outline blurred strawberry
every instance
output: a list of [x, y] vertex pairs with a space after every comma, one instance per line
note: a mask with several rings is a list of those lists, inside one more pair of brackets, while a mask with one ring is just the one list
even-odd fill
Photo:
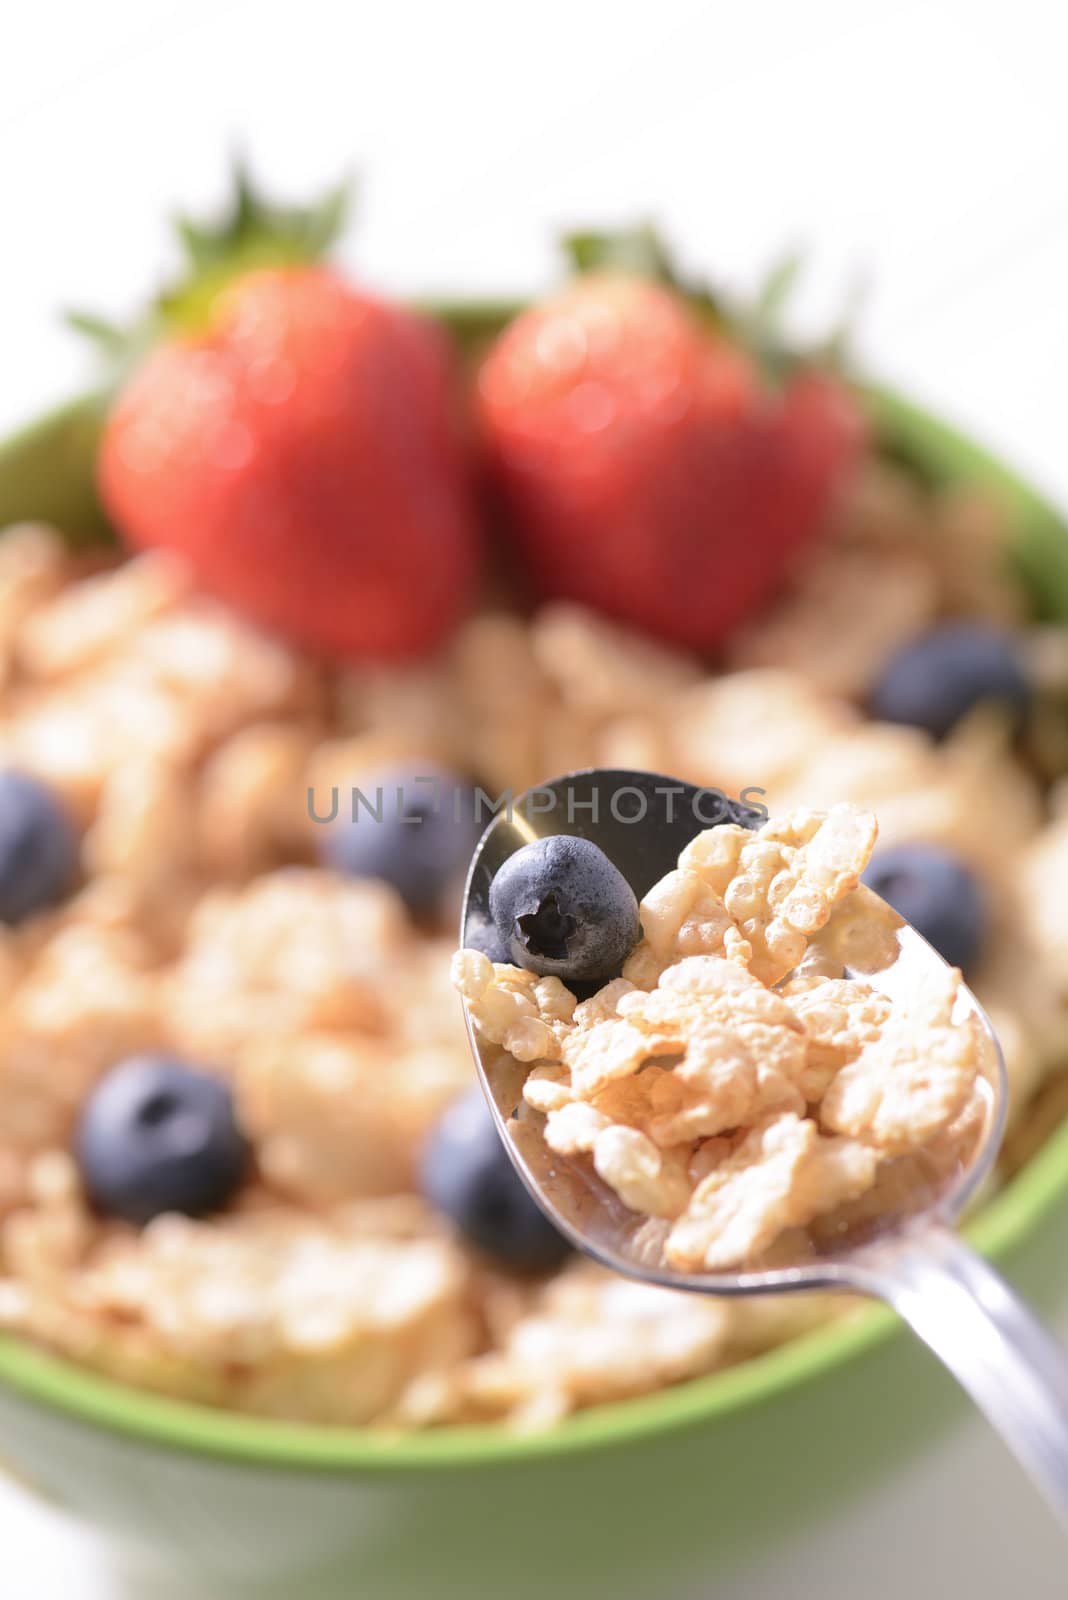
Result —
[[148, 329], [155, 343], [121, 390], [106, 425], [99, 465], [101, 496], [120, 533], [132, 546], [169, 548], [187, 558], [200, 584], [252, 618], [319, 652], [342, 656], [401, 657], [428, 650], [441, 640], [466, 605], [477, 560], [476, 522], [467, 466], [454, 424], [451, 362], [445, 334], [427, 319], [356, 289], [315, 261], [340, 217], [335, 196], [326, 214], [269, 211], [241, 183], [235, 214], [220, 232], [183, 227], [194, 271], [188, 285], [163, 299]]
[[[857, 455], [863, 432], [857, 407], [843, 385], [825, 371], [801, 368], [777, 387], [766, 384], [755, 360], [712, 312], [711, 302], [628, 269], [663, 271], [662, 255], [650, 262], [623, 256], [623, 270], [595, 271], [512, 321], [489, 351], [479, 374], [479, 406], [490, 462], [525, 567], [541, 594], [575, 599], [682, 646], [710, 649], [775, 591], [792, 559], [815, 538], [837, 486]], [[580, 259], [604, 258], [583, 239]]]

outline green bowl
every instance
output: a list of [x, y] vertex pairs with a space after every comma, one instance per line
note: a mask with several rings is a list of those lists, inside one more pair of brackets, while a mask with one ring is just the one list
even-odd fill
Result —
[[[513, 1600], [556, 1593], [622, 1597], [707, 1582], [729, 1562], [762, 1550], [906, 1459], [964, 1402], [933, 1359], [881, 1308], [873, 1307], [730, 1370], [648, 1397], [591, 1410], [540, 1436], [520, 1437], [490, 1426], [402, 1436], [256, 1420], [140, 1393], [11, 1338], [0, 1339], [0, 1454], [21, 1480], [108, 1532], [128, 1552], [227, 1593], [371, 1594], [381, 1600], [504, 1592]], [[1015, 520], [1019, 560], [1043, 615], [1068, 619], [1068, 535], [1056, 511], [982, 449], [901, 399], [874, 389], [869, 394], [884, 450], [933, 482], [977, 481], [1002, 494]], [[103, 525], [91, 484], [100, 405], [92, 396], [44, 419], [0, 447], [0, 523], [32, 515], [51, 518], [73, 536], [98, 537]], [[1063, 1237], [1068, 1224], [1068, 1130], [1066, 1123], [977, 1220], [970, 1235], [1038, 1305], [1049, 1307], [1066, 1284]]]

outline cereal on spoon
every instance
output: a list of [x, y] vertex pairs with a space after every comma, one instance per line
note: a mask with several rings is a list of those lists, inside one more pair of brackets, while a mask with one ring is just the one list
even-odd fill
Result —
[[[876, 903], [859, 886], [877, 834], [874, 816], [845, 803], [824, 814], [804, 810], [767, 821], [756, 832], [728, 822], [700, 833], [681, 853], [677, 867], [650, 890], [640, 906], [642, 933], [614, 978], [578, 1005], [556, 977], [537, 976], [542, 952], [508, 929], [536, 926], [537, 913], [509, 922], [516, 908], [497, 900], [497, 931], [511, 953], [537, 969], [533, 973], [463, 950], [454, 958], [454, 979], [477, 1031], [532, 1067], [522, 1091], [527, 1115], [544, 1116], [542, 1135], [551, 1152], [587, 1162], [627, 1208], [658, 1223], [663, 1259], [673, 1269], [710, 1272], [753, 1265], [790, 1229], [802, 1229], [873, 1190], [882, 1163], [943, 1144], [977, 1093], [982, 1041], [974, 1016], [955, 1014], [961, 973], [948, 967], [894, 1003], [825, 960], [806, 973], [803, 960], [834, 914], [851, 924], [851, 938], [883, 923]], [[571, 880], [545, 859], [544, 842], [517, 850], [502, 873], [541, 848], [527, 902], [582, 921]], [[605, 879], [619, 876], [604, 857]]]

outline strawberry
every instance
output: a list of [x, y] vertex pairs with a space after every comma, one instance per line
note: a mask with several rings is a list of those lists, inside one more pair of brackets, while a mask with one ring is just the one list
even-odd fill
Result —
[[167, 547], [186, 558], [199, 584], [260, 623], [316, 651], [335, 656], [405, 657], [428, 650], [442, 640], [467, 602], [477, 562], [476, 520], [468, 469], [454, 423], [451, 361], [445, 333], [427, 319], [359, 290], [313, 259], [319, 239], [304, 214], [268, 214], [244, 192], [227, 240], [186, 227], [197, 271], [186, 289], [163, 300], [154, 330], [163, 334], [122, 388], [107, 420], [98, 463], [103, 502], [123, 538], [134, 547]]
[[479, 411], [490, 463], [525, 570], [542, 595], [574, 599], [681, 646], [709, 650], [775, 591], [790, 563], [816, 537], [835, 490], [857, 453], [863, 435], [857, 408], [845, 388], [826, 371], [800, 368], [778, 389], [764, 382], [757, 363], [710, 312], [710, 302], [630, 271], [609, 270], [580, 277], [551, 300], [522, 313], [499, 336], [482, 363], [478, 383]]

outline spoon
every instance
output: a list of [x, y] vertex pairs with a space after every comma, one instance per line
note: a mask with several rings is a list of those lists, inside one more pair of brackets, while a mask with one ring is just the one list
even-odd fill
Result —
[[[624, 1206], [585, 1163], [554, 1154], [543, 1142], [536, 1117], [516, 1117], [528, 1068], [478, 1034], [465, 1005], [468, 1030], [480, 1077], [514, 1164], [532, 1194], [562, 1233], [578, 1248], [615, 1271], [668, 1288], [723, 1295], [813, 1290], [854, 1291], [889, 1303], [951, 1371], [1008, 1444], [1062, 1521], [1068, 1527], [1068, 1355], [989, 1264], [956, 1236], [953, 1225], [992, 1167], [1002, 1135], [1007, 1094], [1004, 1064], [988, 1020], [973, 995], [962, 986], [953, 1020], [973, 1012], [981, 1024], [984, 1048], [979, 1080], [982, 1113], [970, 1147], [948, 1179], [943, 1174], [911, 1197], [908, 1213], [881, 1217], [877, 1227], [841, 1232], [766, 1270], [694, 1273], [677, 1270], [641, 1248], [641, 1217]], [[697, 833], [728, 818], [723, 795], [656, 774], [618, 770], [575, 772], [528, 791], [496, 814], [475, 851], [468, 878], [460, 927], [463, 944], [489, 924], [489, 889], [496, 872], [513, 852], [541, 837], [566, 833], [595, 841], [628, 881], [638, 900], [676, 864], [678, 855]], [[865, 918], [881, 935], [852, 950], [845, 973], [894, 998], [906, 995], [921, 976], [947, 964], [906, 922], [863, 886]]]

